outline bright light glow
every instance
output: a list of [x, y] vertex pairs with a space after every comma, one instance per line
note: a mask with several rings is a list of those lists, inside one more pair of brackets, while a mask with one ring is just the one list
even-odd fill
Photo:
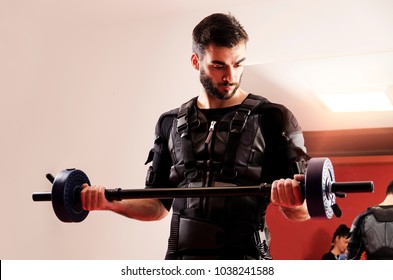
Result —
[[323, 94], [318, 94], [319, 97], [331, 111], [336, 112], [360, 112], [383, 111], [389, 111], [393, 110], [393, 106], [392, 103], [387, 95], [384, 91], [376, 91], [374, 92], [345, 93]]

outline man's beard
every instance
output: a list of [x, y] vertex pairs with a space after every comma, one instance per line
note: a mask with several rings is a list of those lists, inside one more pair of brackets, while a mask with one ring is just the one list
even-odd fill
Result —
[[[227, 81], [220, 83], [214, 84], [211, 78], [207, 76], [204, 70], [205, 69], [201, 69], [200, 74], [200, 81], [207, 93], [211, 96], [218, 99], [223, 100], [227, 100], [233, 97], [240, 85], [240, 82], [241, 78], [240, 76], [239, 83], [231, 83]], [[228, 91], [220, 91], [219, 88], [221, 86], [235, 86], [234, 90]]]

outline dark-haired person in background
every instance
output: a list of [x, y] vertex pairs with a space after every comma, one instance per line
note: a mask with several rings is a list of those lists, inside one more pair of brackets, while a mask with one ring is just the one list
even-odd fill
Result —
[[349, 240], [348, 235], [350, 231], [350, 229], [347, 225], [343, 224], [342, 224], [337, 227], [337, 228], [334, 233], [332, 239], [332, 245], [330, 249], [330, 251], [323, 255], [322, 260], [341, 260], [346, 259], [346, 255], [348, 243]]

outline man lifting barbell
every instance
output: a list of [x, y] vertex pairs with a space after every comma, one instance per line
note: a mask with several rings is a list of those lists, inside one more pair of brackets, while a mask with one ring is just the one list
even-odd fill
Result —
[[[240, 88], [248, 36], [245, 30], [232, 15], [212, 14], [201, 21], [193, 30], [193, 52], [191, 56], [191, 64], [199, 73], [202, 86], [198, 96], [185, 103], [178, 108], [162, 114], [156, 125], [156, 140], [146, 163], [151, 163], [147, 175], [145, 192], [137, 199], [125, 199], [132, 190], [107, 190], [101, 186], [91, 186], [85, 174], [77, 170], [66, 170], [53, 179], [52, 194], [35, 195], [37, 200], [51, 200], [56, 214], [66, 221], [82, 221], [90, 210], [110, 210], [131, 218], [141, 220], [159, 220], [165, 217], [172, 207], [173, 212], [166, 259], [270, 259], [269, 248], [269, 235], [265, 219], [266, 210], [269, 203], [276, 205], [289, 220], [304, 221], [310, 218], [310, 214], [314, 217], [331, 217], [333, 211], [340, 216], [339, 210], [335, 203], [334, 175], [329, 159], [317, 159], [315, 163], [306, 153], [303, 135], [294, 115], [284, 106], [272, 103], [260, 96], [248, 93]], [[164, 187], [170, 189], [164, 191], [187, 190], [187, 194], [176, 193], [153, 195], [148, 191], [159, 190]], [[244, 192], [246, 186], [257, 186], [265, 195], [256, 195], [255, 190], [245, 193], [234, 194], [238, 188]], [[372, 189], [372, 182], [365, 186]], [[306, 179], [304, 172], [307, 165]]]

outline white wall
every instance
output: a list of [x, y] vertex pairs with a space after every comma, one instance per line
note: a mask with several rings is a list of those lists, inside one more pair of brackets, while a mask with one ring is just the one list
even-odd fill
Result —
[[9, 8], [7, 16], [2, 15], [1, 36], [1, 130], [1, 208], [0, 259], [161, 259], [165, 251], [169, 219], [156, 223], [146, 223], [130, 220], [110, 213], [92, 212], [82, 224], [64, 224], [57, 220], [49, 202], [32, 202], [31, 194], [36, 191], [50, 191], [51, 185], [44, 177], [47, 172], [56, 173], [65, 168], [74, 167], [84, 170], [93, 184], [102, 184], [108, 187], [143, 188], [146, 169], [144, 162], [153, 143], [155, 122], [160, 113], [178, 105], [181, 101], [174, 92], [180, 93], [185, 100], [197, 93], [195, 74], [189, 64], [190, 44], [190, 31], [195, 22], [193, 19], [164, 17], [142, 21], [131, 18], [94, 18], [71, 11], [65, 12], [55, 6], [45, 11], [33, 11], [16, 5]]

